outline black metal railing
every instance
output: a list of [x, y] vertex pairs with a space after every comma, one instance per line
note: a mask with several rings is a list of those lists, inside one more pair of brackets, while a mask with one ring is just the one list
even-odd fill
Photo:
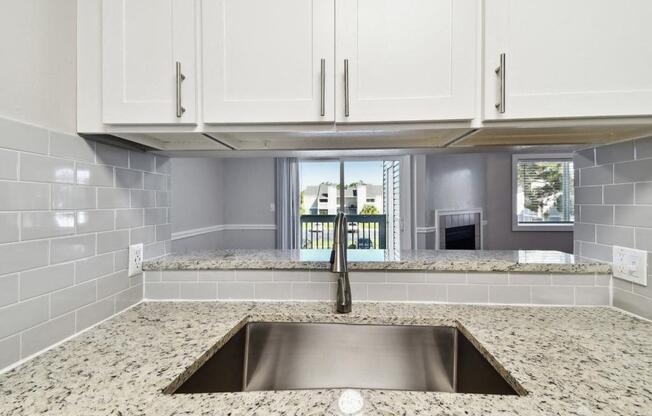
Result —
[[[386, 249], [386, 215], [347, 215], [348, 226], [347, 239], [347, 247], [358, 249]], [[331, 249], [333, 240], [333, 224], [335, 219], [335, 215], [301, 215], [300, 228], [302, 249]]]

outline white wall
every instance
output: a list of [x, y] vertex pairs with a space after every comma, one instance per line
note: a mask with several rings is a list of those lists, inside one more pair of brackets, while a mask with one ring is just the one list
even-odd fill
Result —
[[0, 117], [24, 122], [60, 132], [72, 133], [76, 132], [76, 0], [0, 0], [0, 55], [2, 63], [0, 69]]
[[[434, 210], [439, 209], [467, 209], [482, 208], [487, 224], [484, 228], [484, 249], [490, 250], [505, 249], [534, 249], [557, 250], [568, 252], [573, 252], [573, 232], [512, 232], [511, 211], [511, 154], [506, 152], [489, 153], [441, 154], [428, 155], [425, 161], [423, 190], [417, 200], [417, 207], [422, 206], [425, 224], [420, 226], [435, 226]], [[434, 233], [429, 233], [420, 238], [421, 244], [425, 244], [425, 248], [434, 248]]]

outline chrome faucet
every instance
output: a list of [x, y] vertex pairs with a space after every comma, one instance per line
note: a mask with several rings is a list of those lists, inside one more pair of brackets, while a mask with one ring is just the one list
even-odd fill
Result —
[[338, 280], [336, 309], [338, 313], [350, 313], [352, 308], [350, 284], [348, 275], [347, 254], [347, 221], [344, 213], [338, 213], [335, 220], [334, 229], [334, 238], [330, 261], [330, 270], [335, 273], [338, 273]]

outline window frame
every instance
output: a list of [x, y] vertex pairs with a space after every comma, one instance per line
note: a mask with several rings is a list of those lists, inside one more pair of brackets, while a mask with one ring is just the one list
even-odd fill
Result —
[[[512, 231], [518, 232], [525, 231], [542, 231], [565, 232], [572, 232], [574, 228], [574, 223], [520, 223], [518, 220], [517, 204], [518, 180], [518, 163], [523, 160], [554, 161], [573, 162], [573, 153], [547, 153], [543, 154], [512, 154], [512, 187], [511, 192], [512, 202], [511, 206], [512, 226]], [[571, 186], [574, 188], [574, 184]]]

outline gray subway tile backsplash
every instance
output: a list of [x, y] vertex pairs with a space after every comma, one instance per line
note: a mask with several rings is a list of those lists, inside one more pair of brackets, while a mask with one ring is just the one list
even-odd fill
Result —
[[601, 165], [611, 163], [633, 160], [634, 158], [634, 144], [631, 140], [626, 142], [616, 143], [596, 148], [596, 164]]
[[0, 243], [16, 242], [19, 238], [19, 213], [0, 213]]
[[580, 186], [591, 186], [607, 184], [613, 184], [613, 165], [601, 165], [599, 166], [586, 168], [584, 169], [580, 169]]
[[70, 336], [74, 334], [75, 330], [75, 322], [74, 313], [70, 313], [59, 317], [44, 323], [34, 328], [27, 330], [22, 334], [21, 353], [21, 357], [27, 357]]
[[596, 242], [605, 245], [614, 245], [634, 248], [634, 233], [635, 229], [631, 227], [608, 226], [600, 225], [596, 225]]
[[34, 212], [23, 212], [21, 215], [21, 235], [23, 240], [38, 239], [70, 235], [75, 233], [75, 215], [73, 211], [38, 211]]
[[119, 188], [139, 189], [143, 189], [143, 172], [137, 170], [117, 168], [115, 170], [115, 186]]
[[156, 158], [156, 171], [157, 173], [161, 173], [169, 175], [171, 174], [171, 163], [169, 158], [164, 156], [161, 156], [157, 155]]
[[652, 136], [647, 138], [639, 139], [634, 142], [636, 151], [636, 158], [639, 159], [648, 158], [652, 158]]
[[49, 134], [48, 130], [22, 123], [17, 122], [0, 117], [0, 148], [17, 150], [35, 153], [47, 154], [49, 146]]
[[[582, 151], [582, 155], [589, 155], [593, 150], [598, 156], [598, 163], [604, 163], [608, 170], [613, 166], [614, 185], [609, 184], [607, 174], [590, 166], [585, 157], [576, 154], [575, 161], [581, 177], [580, 185], [584, 186], [586, 182], [603, 182], [604, 200], [601, 206], [589, 205], [581, 200], [579, 202], [581, 225], [576, 227], [575, 244], [581, 256], [611, 262], [613, 256], [611, 248], [615, 245], [637, 248], [648, 251], [648, 259], [652, 258], [652, 138], [641, 139]], [[652, 314], [652, 289], [614, 278], [613, 305], [631, 312], [649, 318]], [[581, 290], [576, 288], [576, 304], [593, 304], [602, 300], [608, 295], [598, 289], [590, 290]], [[589, 226], [596, 226], [596, 242], [591, 241]], [[613, 222], [609, 221], [609, 212], [613, 212]], [[599, 175], [593, 177], [594, 172]]]
[[76, 163], [76, 183], [80, 185], [111, 187], [114, 185], [114, 168], [110, 166], [98, 165], [83, 163]]
[[[159, 175], [155, 180], [164, 183], [165, 191], [170, 179], [169, 159], [94, 142], [74, 135], [51, 131], [0, 118], [0, 245], [0, 369], [94, 324], [140, 301], [143, 294], [142, 277], [128, 278], [126, 271], [130, 230], [144, 226], [145, 213], [143, 209], [131, 210], [131, 190], [143, 191], [145, 171]], [[156, 209], [156, 191], [147, 191], [139, 201], [137, 194], [135, 203], [154, 209], [148, 214], [154, 241], [147, 246], [144, 254], [163, 255], [170, 240], [155, 241], [156, 237], [167, 238], [168, 208]], [[156, 234], [156, 225], [161, 226], [161, 233]]]
[[51, 266], [40, 269], [36, 269], [21, 273], [20, 278], [20, 299], [23, 300], [39, 296], [65, 288], [73, 285], [75, 280], [74, 263], [68, 263], [66, 264]]
[[14, 151], [4, 150], [0, 149], [0, 180], [7, 179], [11, 180], [15, 180], [18, 174], [17, 170], [18, 164], [18, 157], [19, 153]]
[[107, 298], [80, 308], [76, 312], [76, 331], [80, 331], [87, 328], [112, 316], [115, 312], [115, 303], [113, 298]]
[[[604, 204], [634, 204], [634, 184], [620, 184], [618, 185], [604, 185]], [[584, 203], [579, 201], [576, 203]]]
[[102, 254], [108, 252], [112, 252], [128, 246], [129, 244], [129, 230], [121, 230], [119, 231], [113, 231], [101, 233], [97, 233], [97, 253]]
[[652, 204], [652, 182], [646, 182], [644, 183], [639, 183], [635, 184], [635, 204]]
[[50, 207], [50, 185], [43, 183], [34, 183], [18, 182], [0, 181], [0, 195], [3, 195], [0, 199], [0, 211], [40, 210], [48, 210]]
[[588, 224], [576, 222], [574, 225], [574, 236], [575, 240], [579, 240], [587, 242], [596, 242], [596, 224]]
[[91, 163], [95, 161], [95, 144], [94, 142], [75, 135], [55, 132], [50, 132], [50, 154], [54, 156], [82, 161], [91, 162]]
[[633, 160], [628, 162], [618, 163], [614, 165], [614, 183], [624, 183], [641, 182], [652, 181], [652, 159], [644, 159], [640, 160]]
[[579, 169], [588, 167], [595, 166], [595, 149], [591, 148], [592, 149], [583, 150], [579, 151], [574, 154], [574, 165], [575, 169]]
[[49, 241], [45, 240], [40, 240], [36, 241], [32, 241], [4, 244], [0, 245], [0, 275], [41, 267], [45, 266], [49, 264]]
[[43, 182], [70, 183], [75, 183], [75, 165], [72, 160], [55, 158], [45, 156], [26, 153], [21, 153], [20, 160], [20, 181]]
[[652, 227], [652, 206], [615, 206], [614, 220], [614, 224], [619, 225], [642, 227]]
[[12, 364], [20, 360], [20, 335], [16, 335], [0, 341], [0, 368], [3, 368]]
[[49, 318], [49, 299], [47, 295], [42, 297], [31, 299], [24, 302], [17, 303], [0, 309], [0, 339], [10, 336], [30, 328], [41, 323], [46, 322]]
[[155, 192], [150, 190], [131, 190], [131, 208], [152, 208], [156, 207]]
[[577, 187], [575, 191], [575, 204], [601, 204], [603, 201], [603, 191], [602, 186], [589, 186], [587, 187]]
[[67, 288], [56, 292], [51, 295], [51, 316], [55, 317], [71, 311], [73, 311], [96, 301], [97, 289], [97, 281], [91, 281], [86, 283]]
[[115, 210], [115, 223], [116, 229], [130, 228], [143, 227], [143, 222], [144, 214], [142, 209], [126, 209], [122, 210]]
[[96, 254], [96, 234], [88, 234], [86, 235], [82, 235], [55, 239], [51, 241], [51, 263], [57, 263], [89, 257]]
[[0, 277], [0, 307], [12, 304], [18, 302], [19, 298], [19, 274], [13, 274], [11, 275], [7, 275]]
[[98, 193], [97, 198], [98, 208], [103, 209], [130, 208], [130, 191], [127, 189], [103, 188], [98, 188], [97, 191]]
[[[636, 228], [635, 231], [636, 248], [650, 252], [652, 252], [652, 229], [644, 228]], [[652, 267], [649, 263], [648, 268]], [[652, 282], [650, 282], [650, 286], [652, 286]]]
[[129, 151], [124, 149], [112, 146], [102, 143], [96, 143], [96, 162], [97, 164], [128, 168], [129, 166]]
[[77, 284], [92, 280], [102, 276], [108, 275], [114, 271], [114, 253], [107, 253], [109, 254], [99, 255], [86, 259], [77, 261], [75, 264], [75, 281]]
[[149, 172], [154, 172], [156, 169], [156, 156], [148, 153], [131, 151], [130, 154], [130, 168]]
[[164, 175], [152, 173], [144, 172], [144, 188], [148, 190], [161, 191], [166, 191], [167, 187], [166, 176]]
[[97, 280], [97, 298], [100, 299], [116, 294], [124, 290], [129, 288], [129, 280], [128, 275], [126, 269], [101, 278]]
[[94, 187], [71, 185], [52, 185], [52, 209], [58, 210], [67, 209], [92, 209], [96, 208], [96, 188]]
[[612, 206], [598, 205], [582, 205], [581, 210], [581, 222], [586, 223], [601, 224], [610, 225], [614, 223], [614, 216], [613, 211], [614, 211]]
[[76, 216], [76, 221], [77, 233], [89, 233], [113, 230], [115, 222], [116, 213], [112, 210], [90, 210], [86, 211], [77, 211]]

